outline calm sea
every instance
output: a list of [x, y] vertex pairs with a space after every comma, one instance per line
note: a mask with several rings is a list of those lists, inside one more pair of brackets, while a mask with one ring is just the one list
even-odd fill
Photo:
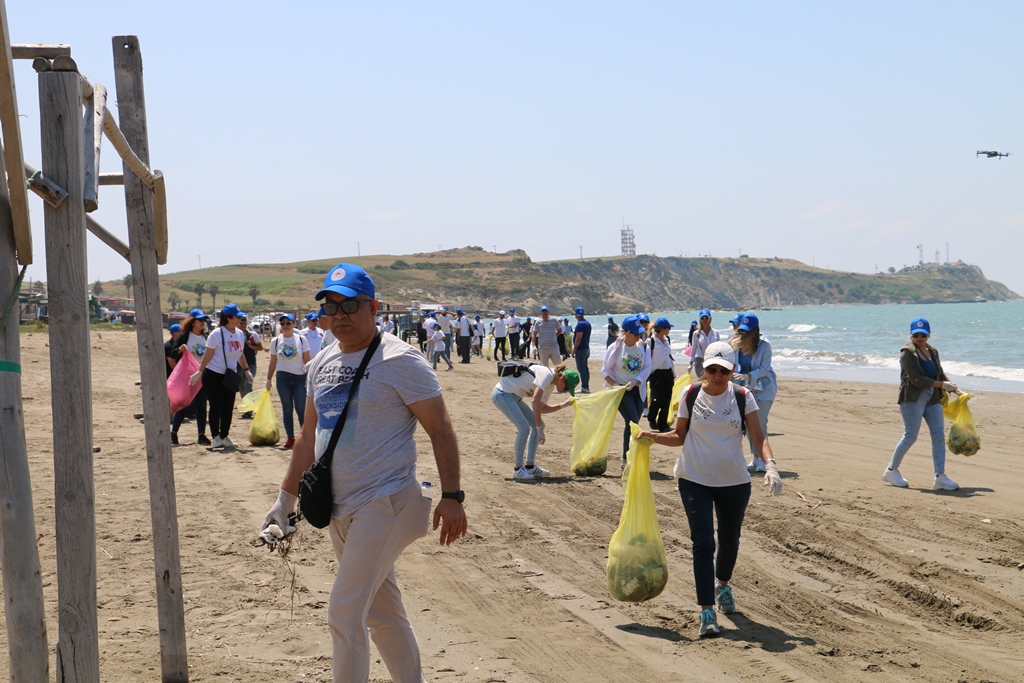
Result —
[[[930, 321], [932, 330], [930, 343], [940, 351], [944, 369], [963, 390], [986, 390], [1024, 393], [1024, 305], [1024, 301], [953, 304], [796, 307], [773, 311], [753, 311], [759, 318], [762, 334], [772, 343], [774, 368], [779, 375], [899, 384], [899, 349], [909, 338], [909, 323], [913, 318], [924, 317]], [[690, 322], [697, 317], [695, 310], [651, 314], [652, 318], [665, 316], [676, 326], [672, 333], [673, 346], [681, 353], [685, 345]], [[596, 317], [592, 356], [603, 354], [605, 319]], [[732, 331], [728, 321], [735, 313], [712, 311], [713, 326], [720, 331]], [[622, 315], [616, 315], [616, 321], [621, 323]]]

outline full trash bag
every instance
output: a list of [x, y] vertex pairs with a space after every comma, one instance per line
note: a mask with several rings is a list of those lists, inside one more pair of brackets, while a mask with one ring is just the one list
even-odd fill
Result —
[[643, 602], [654, 598], [664, 590], [668, 579], [667, 565], [649, 473], [650, 439], [637, 439], [641, 427], [631, 422], [631, 437], [628, 458], [631, 466], [628, 480], [625, 485], [625, 498], [618, 527], [608, 544], [607, 580], [610, 593], [617, 600], [628, 602]]
[[670, 426], [674, 428], [677, 417], [679, 406], [683, 393], [686, 388], [692, 381], [690, 373], [686, 373], [677, 378], [674, 383], [672, 391], [668, 418]]
[[239, 404], [237, 408], [241, 413], [253, 411], [254, 415], [249, 431], [248, 439], [252, 446], [271, 446], [277, 444], [280, 439], [280, 432], [271, 401], [270, 392], [266, 389], [259, 389], [246, 395]]
[[572, 471], [579, 476], [599, 476], [607, 470], [607, 457], [610, 437], [619, 404], [625, 391], [625, 386], [616, 386], [603, 391], [578, 396], [574, 401], [575, 413], [573, 424], [573, 437], [570, 463]]
[[949, 401], [943, 412], [952, 422], [948, 432], [946, 442], [951, 452], [966, 456], [972, 456], [980, 450], [981, 441], [977, 428], [967, 404], [971, 396], [965, 392]]
[[171, 413], [177, 412], [189, 406], [202, 388], [201, 378], [195, 385], [189, 385], [190, 376], [199, 370], [199, 363], [194, 356], [184, 345], [181, 358], [177, 363], [166, 381]]

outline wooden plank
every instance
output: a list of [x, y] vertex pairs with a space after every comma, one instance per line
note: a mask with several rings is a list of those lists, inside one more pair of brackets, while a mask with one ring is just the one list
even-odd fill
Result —
[[39, 171], [35, 171], [34, 173], [26, 174], [28, 188], [53, 208], [59, 208], [62, 203], [67, 199], [68, 195], [67, 191], [46, 177]]
[[106, 109], [103, 122], [103, 130], [109, 140], [122, 159], [126, 167], [139, 177], [148, 188], [152, 190], [155, 181], [152, 173], [148, 167], [148, 164], [139, 157], [120, 129], [111, 112]]
[[[2, 570], [10, 680], [31, 683], [49, 683], [49, 657], [40, 565], [37, 545], [30, 476], [26, 448], [20, 367], [20, 331], [18, 323], [19, 310], [15, 309], [9, 322], [0, 332], [0, 359], [8, 363], [0, 371], [0, 566]], [[5, 297], [16, 291], [18, 271], [14, 257], [15, 245], [12, 220], [6, 183], [0, 182], [0, 291]]]
[[164, 176], [160, 170], [154, 171], [153, 204], [153, 218], [154, 240], [157, 262], [160, 265], [166, 264], [168, 249], [168, 234], [166, 194]]
[[99, 174], [99, 186], [124, 185], [124, 177], [123, 173], [118, 173], [104, 172]]
[[6, 171], [18, 264], [23, 265], [31, 264], [33, 259], [31, 232], [27, 192], [25, 185], [21, 180], [22, 176], [23, 151], [21, 140], [11, 47], [5, 1], [0, 0], [0, 33], [2, 33], [3, 51], [0, 55], [0, 125], [3, 135], [4, 164]]
[[40, 58], [52, 59], [58, 56], [64, 55], [71, 56], [71, 49], [70, 45], [64, 44], [16, 44], [11, 46], [12, 55], [13, 59], [31, 59]]
[[100, 161], [103, 134], [103, 121], [106, 110], [107, 92], [103, 85], [98, 83], [93, 86], [92, 96], [87, 99], [84, 116], [85, 158], [85, 178], [84, 201], [85, 211], [89, 214], [98, 208]]
[[[188, 679], [188, 671], [173, 465], [168, 424], [169, 404], [167, 392], [156, 246], [153, 222], [153, 195], [135, 174], [125, 159], [123, 166], [126, 207], [138, 330], [137, 335], [141, 376], [155, 566], [158, 626], [161, 650], [161, 680], [165, 683], [185, 683]], [[149, 165], [148, 133], [143, 82], [143, 67], [138, 38], [134, 36], [114, 36], [112, 41], [119, 120], [125, 139], [143, 164]]]
[[55, 526], [58, 596], [58, 637], [56, 666], [58, 680], [69, 683], [99, 683], [99, 666], [96, 588], [95, 496], [93, 474], [91, 370], [86, 257], [86, 224], [83, 206], [84, 169], [83, 132], [81, 124], [81, 84], [76, 72], [49, 71], [38, 75], [39, 84], [42, 172], [69, 192], [68, 200], [57, 209], [44, 204], [46, 264], [47, 268], [55, 501]]

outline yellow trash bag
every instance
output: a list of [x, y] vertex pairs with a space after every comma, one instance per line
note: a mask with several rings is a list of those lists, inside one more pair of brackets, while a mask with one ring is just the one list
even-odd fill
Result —
[[575, 413], [573, 424], [573, 438], [570, 462], [572, 471], [579, 476], [599, 476], [607, 470], [607, 457], [610, 436], [619, 404], [625, 391], [625, 386], [616, 386], [600, 392], [578, 396], [574, 401]]
[[491, 348], [493, 344], [494, 339], [493, 334], [489, 334], [487, 338], [486, 347], [486, 360], [491, 361]]
[[970, 398], [969, 394], [965, 392], [949, 401], [943, 412], [952, 422], [947, 435], [946, 443], [952, 453], [968, 456], [973, 455], [979, 451], [981, 442], [977, 428], [967, 404]]
[[249, 430], [248, 439], [252, 446], [271, 446], [277, 444], [280, 440], [280, 432], [274, 411], [269, 390], [261, 389], [249, 393], [242, 399], [237, 408], [240, 412], [254, 412], [253, 420]]
[[650, 439], [637, 439], [641, 427], [632, 422], [630, 426], [632, 435], [628, 455], [630, 474], [625, 487], [625, 498], [619, 524], [608, 545], [609, 554], [606, 571], [609, 591], [615, 599], [627, 602], [643, 602], [654, 598], [664, 590], [668, 579], [667, 565], [649, 473]]
[[674, 428], [676, 421], [680, 402], [684, 391], [691, 382], [691, 378], [690, 373], [686, 373], [675, 380], [672, 391], [668, 418], [670, 427]]

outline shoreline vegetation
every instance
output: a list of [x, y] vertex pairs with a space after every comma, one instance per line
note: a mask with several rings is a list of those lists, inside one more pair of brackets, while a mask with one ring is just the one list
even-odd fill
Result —
[[[257, 309], [270, 307], [313, 308], [312, 296], [326, 271], [340, 260], [349, 260], [365, 268], [374, 279], [380, 298], [390, 304], [407, 305], [414, 301], [457, 305], [471, 310], [492, 311], [512, 305], [526, 309], [544, 304], [566, 312], [580, 304], [595, 314], [636, 310], [688, 310], [707, 306], [720, 310], [762, 310], [805, 305], [978, 302], [1020, 300], [1021, 296], [1000, 283], [988, 280], [977, 265], [929, 263], [871, 274], [816, 268], [792, 259], [774, 258], [661, 257], [652, 255], [620, 256], [536, 262], [520, 249], [495, 254], [476, 246], [418, 254], [345, 257], [281, 264], [237, 264], [161, 275], [161, 302], [165, 310], [187, 310], [193, 306], [216, 307], [211, 291], [221, 303], [232, 302]], [[121, 280], [101, 284], [105, 292], [125, 291]]]

